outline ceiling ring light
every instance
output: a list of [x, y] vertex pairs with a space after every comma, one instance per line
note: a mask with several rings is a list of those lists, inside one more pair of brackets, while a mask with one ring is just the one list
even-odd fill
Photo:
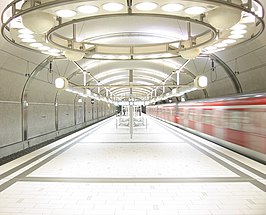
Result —
[[[96, 59], [113, 59], [113, 57], [109, 55], [108, 46], [99, 46], [79, 41], [82, 45], [82, 49], [74, 45], [68, 46], [76, 43], [76, 38], [63, 38], [59, 36], [56, 31], [67, 25], [71, 25], [91, 19], [95, 19], [114, 16], [121, 17], [130, 15], [141, 16], [147, 16], [161, 18], [166, 17], [185, 21], [205, 26], [208, 30], [192, 37], [191, 36], [188, 29], [188, 40], [193, 42], [190, 46], [185, 48], [172, 46], [168, 43], [165, 43], [166, 49], [164, 50], [159, 46], [143, 46], [142, 50], [148, 49], [153, 50], [146, 53], [140, 53], [134, 49], [138, 50], [137, 44], [130, 48], [134, 52], [126, 53], [114, 53], [114, 59], [119, 60], [120, 55], [127, 56], [128, 59], [137, 59], [137, 56], [143, 55], [145, 59], [169, 58], [169, 56], [176, 57], [186, 50], [200, 48], [201, 52], [208, 53], [207, 48], [228, 39], [235, 39], [237, 42], [231, 43], [226, 47], [230, 47], [258, 37], [263, 31], [265, 26], [263, 20], [264, 10], [261, 4], [258, 0], [247, 0], [246, 4], [239, 0], [227, 0], [223, 1], [211, 0], [207, 1], [201, 0], [195, 0], [194, 4], [197, 8], [191, 6], [193, 1], [186, 1], [174, 0], [170, 3], [177, 6], [179, 3], [181, 7], [172, 10], [167, 7], [164, 2], [158, 0], [144, 1], [139, 2], [134, 5], [126, 5], [126, 1], [122, 3], [118, 0], [111, 1], [103, 4], [99, 1], [93, 0], [89, 1], [85, 0], [73, 1], [75, 0], [14, 0], [3, 9], [1, 33], [7, 41], [15, 45], [28, 49], [40, 52], [39, 47], [31, 47], [28, 42], [23, 42], [27, 38], [22, 38], [18, 37], [18, 30], [24, 29], [32, 31], [33, 39], [38, 43], [46, 43], [48, 38], [47, 46], [51, 49], [56, 48], [61, 51], [57, 54], [62, 56], [67, 50], [74, 52], [83, 52], [86, 58], [90, 58], [94, 59], [94, 54], [98, 54]], [[230, 28], [236, 25], [246, 25], [247, 34], [243, 35], [230, 35]], [[83, 13], [76, 9], [84, 5], [93, 8], [93, 13]], [[62, 15], [58, 19], [56, 12], [62, 8], [63, 5], [72, 14]], [[109, 47], [111, 51], [118, 47], [125, 48], [124, 46], [119, 46], [112, 44]], [[219, 20], [231, 20], [225, 24]], [[144, 8], [138, 8], [137, 5], [144, 5]], [[216, 38], [218, 30], [220, 34]], [[121, 60], [127, 59], [124, 56]], [[107, 50], [105, 54], [102, 50]], [[223, 11], [227, 11], [226, 15]]]

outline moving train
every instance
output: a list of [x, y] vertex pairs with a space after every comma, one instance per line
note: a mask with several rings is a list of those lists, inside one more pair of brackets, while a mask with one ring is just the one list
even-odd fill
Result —
[[212, 99], [198, 100], [176, 103], [151, 106], [146, 107], [146, 114], [171, 122], [180, 127], [205, 138], [222, 145], [253, 158], [266, 164], [266, 93], [262, 94], [252, 94], [229, 97], [218, 98]]

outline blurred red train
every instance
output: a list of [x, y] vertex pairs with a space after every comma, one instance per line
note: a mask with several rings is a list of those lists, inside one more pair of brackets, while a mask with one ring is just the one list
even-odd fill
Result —
[[188, 129], [194, 133], [208, 138], [215, 142], [216, 142], [241, 153], [249, 156], [266, 164], [266, 94], [251, 95], [243, 95], [231, 97], [190, 101], [170, 104], [166, 104], [153, 106], [148, 106], [146, 109], [146, 113], [155, 117], [172, 122], [185, 129]]

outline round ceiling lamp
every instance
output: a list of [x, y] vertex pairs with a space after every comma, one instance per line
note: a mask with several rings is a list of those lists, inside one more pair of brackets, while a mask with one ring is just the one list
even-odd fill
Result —
[[77, 13], [75, 11], [71, 10], [62, 9], [64, 10], [60, 10], [56, 11], [56, 14], [61, 17], [66, 18], [74, 17]]
[[183, 50], [185, 51], [180, 51], [180, 54], [182, 58], [187, 59], [192, 59], [196, 58], [200, 55], [201, 51], [201, 49], [199, 48], [191, 48], [193, 49]]
[[185, 7], [181, 4], [175, 3], [168, 3], [170, 4], [166, 4], [161, 7], [163, 11], [170, 12], [176, 12], [180, 11]]
[[80, 52], [68, 51], [68, 50], [64, 52], [66, 53], [64, 53], [66, 57], [67, 58], [72, 61], [78, 61], [82, 59], [83, 59], [83, 58], [85, 55], [85, 53]]
[[192, 6], [194, 7], [190, 7], [186, 9], [185, 8], [185, 13], [191, 15], [198, 15], [205, 12], [206, 10], [206, 8], [205, 7], [197, 6]]
[[55, 87], [58, 89], [64, 90], [65, 89], [68, 87], [68, 80], [64, 77], [60, 77], [56, 79], [55, 80]]
[[145, 11], [149, 11], [153, 10], [159, 6], [155, 3], [153, 2], [142, 2], [137, 4], [136, 3], [136, 7], [138, 10]]
[[124, 5], [120, 3], [112, 2], [108, 3], [104, 3], [106, 4], [102, 5], [103, 9], [107, 11], [114, 12], [122, 10], [124, 7]]
[[99, 9], [98, 7], [91, 5], [81, 5], [83, 6], [79, 6], [77, 9], [78, 11], [85, 14], [89, 14], [96, 13]]
[[205, 88], [207, 87], [208, 83], [208, 78], [205, 76], [197, 76], [194, 80], [194, 85], [195, 87], [200, 89]]
[[55, 20], [53, 16], [53, 15], [43, 12], [37, 11], [39, 12], [33, 12], [26, 14], [22, 15], [22, 21], [23, 25], [31, 31], [37, 34], [42, 34], [48, 32], [51, 28], [55, 26]]
[[[228, 29], [232, 27], [237, 24], [240, 20], [242, 16], [242, 13], [240, 9], [230, 7], [222, 6], [220, 7], [209, 12], [208, 11], [207, 18], [208, 22], [213, 26], [218, 29]], [[241, 0], [234, 0], [233, 3], [240, 5], [241, 5]]]

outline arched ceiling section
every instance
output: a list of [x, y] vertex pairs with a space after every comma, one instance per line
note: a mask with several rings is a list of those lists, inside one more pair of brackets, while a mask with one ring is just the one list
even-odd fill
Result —
[[[142, 86], [132, 88], [132, 92], [139, 98], [151, 93], [156, 89], [159, 94], [170, 92], [174, 88], [170, 86], [176, 84], [177, 80], [177, 74], [172, 74], [172, 72], [177, 70], [187, 61], [181, 57], [165, 59], [143, 60], [94, 60], [85, 58], [78, 62], [79, 67], [72, 62], [67, 60], [63, 57], [55, 58], [52, 62], [52, 71], [48, 66], [39, 73], [35, 81], [38, 79], [49, 84], [40, 84], [41, 88], [48, 87], [54, 87], [53, 83], [55, 78], [61, 76], [69, 78], [69, 82], [75, 87], [84, 85], [84, 76], [83, 71], [87, 73], [86, 84], [96, 86], [92, 88], [93, 92], [98, 92], [97, 84], [99, 85], [101, 94], [106, 96], [106, 88], [115, 95], [123, 98], [127, 97], [130, 92], [130, 88], [122, 85], [130, 85], [129, 76], [129, 71], [133, 70], [133, 84]], [[266, 57], [266, 33], [264, 32], [258, 38], [225, 50], [225, 51], [215, 53], [234, 73], [244, 92], [251, 92], [266, 91], [266, 87], [265, 83], [266, 79], [266, 65], [265, 61]], [[1, 83], [1, 97], [6, 99], [13, 97], [18, 101], [20, 97], [21, 89], [28, 77], [24, 77], [27, 70], [31, 71], [48, 56], [10, 45], [1, 36], [0, 40], [1, 62], [1, 72], [5, 77]], [[198, 58], [190, 61], [180, 72], [179, 78], [181, 85], [187, 85], [192, 84], [195, 76], [200, 75], [207, 75], [209, 84], [207, 90], [210, 97], [233, 94], [238, 93], [228, 74], [225, 70], [218, 62], [212, 63], [212, 58], [207, 56]], [[183, 33], [187, 26], [170, 18], [167, 22], [163, 19], [148, 18], [142, 24], [138, 16], [138, 22], [134, 23], [148, 35], [153, 33], [158, 36], [164, 31], [173, 32], [172, 37], [187, 36]], [[106, 29], [102, 28], [101, 20], [94, 20], [77, 26], [78, 32], [83, 31], [83, 35], [87, 38], [94, 37], [93, 32], [99, 31], [102, 35], [106, 34]], [[104, 26], [110, 26], [114, 35], [106, 41], [116, 43], [116, 30], [118, 27], [120, 32], [129, 31], [135, 26], [126, 26], [126, 20], [120, 19], [114, 17], [113, 20], [105, 20]], [[189, 98], [199, 98], [204, 96], [201, 90], [198, 92], [188, 92]], [[1, 12], [11, 0], [1, 0], [0, 5]], [[12, 79], [20, 88], [12, 89]], [[202, 29], [193, 27], [193, 35]], [[126, 36], [123, 39], [124, 43], [128, 43], [130, 37]], [[101, 43], [106, 42], [104, 37], [96, 39]], [[167, 79], [165, 83], [169, 87], [162, 88], [162, 82]], [[47, 99], [45, 95], [41, 97], [43, 100], [52, 101], [52, 98]], [[10, 92], [15, 92], [16, 96], [11, 93], [9, 94], [5, 88], [10, 90]], [[134, 40], [139, 41], [139, 37], [135, 35]], [[156, 37], [162, 40], [170, 39], [168, 38]], [[143, 41], [149, 42], [146, 36]], [[65, 29], [61, 29], [60, 33], [64, 33]], [[265, 9], [265, 0], [262, 3]], [[70, 93], [65, 92], [65, 97]], [[150, 26], [147, 30], [144, 26]], [[44, 90], [36, 88], [41, 92]], [[38, 86], [37, 81], [34, 85]]]

